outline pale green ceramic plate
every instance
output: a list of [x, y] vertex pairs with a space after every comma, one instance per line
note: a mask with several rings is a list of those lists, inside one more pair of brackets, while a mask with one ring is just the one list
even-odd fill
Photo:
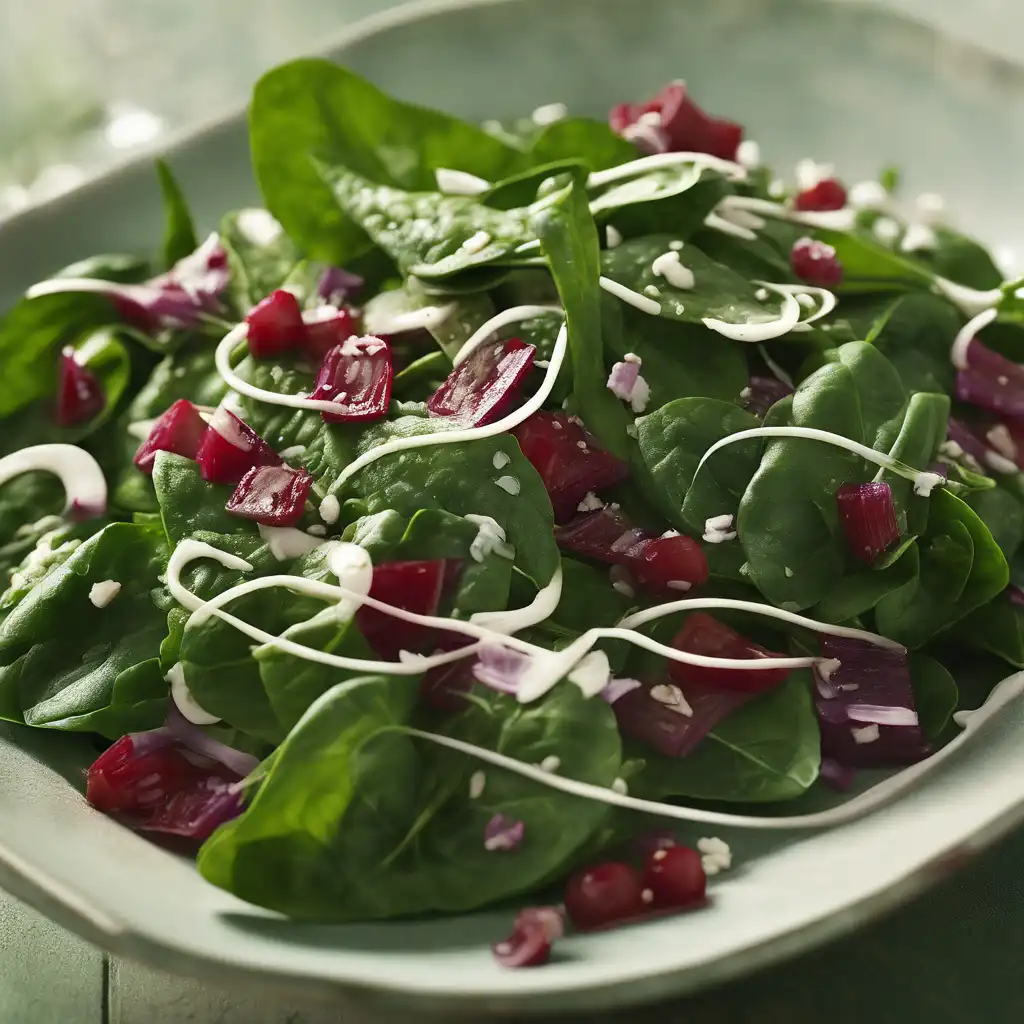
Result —
[[[714, 887], [714, 902], [706, 911], [563, 942], [559, 961], [540, 971], [504, 972], [493, 963], [487, 945], [506, 930], [509, 915], [502, 912], [457, 919], [342, 927], [294, 925], [204, 884], [190, 865], [87, 809], [81, 797], [81, 770], [96, 753], [86, 739], [0, 726], [0, 884], [67, 926], [110, 950], [168, 969], [221, 980], [391, 1001], [428, 1009], [583, 1009], [654, 998], [711, 984], [813, 945], [893, 906], [1024, 818], [1024, 700], [1018, 698], [916, 790], [865, 820], [826, 833], [773, 839], [726, 832], [738, 867]], [[836, 162], [849, 180], [893, 161], [907, 168], [907, 187], [946, 193], [960, 221], [997, 243], [1024, 245], [1024, 204], [1019, 197], [1019, 170], [1024, 164], [1024, 72], [937, 37], [928, 29], [867, 8], [777, 0], [522, 0], [471, 5], [431, 5], [383, 19], [339, 45], [338, 58], [397, 94], [473, 117], [509, 117], [558, 99], [576, 111], [600, 114], [615, 100], [648, 94], [665, 80], [684, 75], [702, 102], [745, 123], [772, 163], [784, 168], [806, 154]], [[54, 203], [0, 225], [0, 307], [45, 273], [94, 251], [148, 249], [159, 235], [161, 213], [149, 162], [135, 162]], [[212, 226], [220, 212], [256, 199], [248, 172], [242, 115], [181, 141], [171, 158], [201, 219]]]

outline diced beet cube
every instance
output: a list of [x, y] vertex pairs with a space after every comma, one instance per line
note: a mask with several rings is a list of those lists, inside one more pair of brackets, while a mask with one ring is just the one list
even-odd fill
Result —
[[329, 351], [357, 334], [360, 326], [357, 316], [347, 309], [338, 309], [330, 314], [324, 319], [305, 324], [304, 350], [309, 357], [317, 361], [322, 361]]
[[226, 510], [231, 514], [250, 519], [267, 526], [293, 526], [300, 520], [313, 480], [312, 476], [304, 469], [295, 469], [282, 465], [278, 466], [255, 466], [247, 472], [226, 504]]
[[387, 342], [372, 336], [351, 338], [327, 352], [319, 371], [311, 398], [318, 400], [335, 402], [346, 407], [346, 413], [321, 412], [324, 422], [334, 423], [377, 419], [386, 415], [393, 382], [393, 368], [390, 347]]
[[91, 420], [105, 408], [106, 398], [100, 381], [89, 369], [77, 362], [73, 350], [67, 348], [60, 357], [58, 388], [58, 398], [55, 416], [57, 424], [62, 427], [76, 426]]
[[[436, 615], [445, 577], [445, 559], [438, 560], [393, 562], [375, 566], [369, 596], [394, 607], [421, 615]], [[435, 641], [436, 631], [429, 627], [406, 622], [390, 614], [364, 605], [356, 612], [356, 624], [369, 644], [382, 658], [397, 661], [401, 650], [420, 652]]]
[[[755, 643], [705, 612], [694, 612], [689, 615], [682, 629], [673, 640], [672, 646], [681, 651], [712, 657], [751, 660], [782, 657], [786, 655], [773, 652]], [[791, 674], [789, 669], [746, 670], [695, 666], [673, 661], [669, 663], [669, 674], [676, 683], [693, 684], [711, 689], [734, 691], [744, 693], [759, 693], [777, 686]]]
[[220, 407], [214, 414], [202, 438], [196, 457], [203, 479], [214, 483], [237, 484], [253, 466], [269, 466], [280, 465], [282, 461], [276, 452], [250, 427], [227, 409]]
[[230, 787], [242, 778], [222, 764], [187, 749], [173, 738], [157, 744], [147, 741], [152, 734], [125, 735], [99, 757], [88, 770], [86, 798], [89, 804], [104, 813], [117, 817], [133, 828], [204, 840], [221, 824], [241, 812], [241, 799]]
[[843, 268], [834, 247], [823, 242], [804, 236], [793, 244], [790, 256], [791, 267], [795, 275], [807, 284], [828, 289], [836, 287], [843, 281]]
[[427, 402], [428, 412], [433, 416], [453, 417], [468, 426], [480, 426], [497, 420], [508, 408], [533, 365], [535, 347], [514, 338], [506, 341], [481, 345], [451, 373]]
[[629, 552], [651, 537], [646, 531], [632, 527], [623, 514], [610, 505], [601, 509], [580, 514], [564, 525], [556, 528], [555, 536], [559, 546], [564, 550], [611, 565], [626, 565], [629, 561]]
[[849, 548], [856, 558], [870, 564], [884, 551], [899, 540], [900, 532], [890, 486], [886, 483], [866, 483], [841, 486], [837, 493], [837, 506], [840, 520]]
[[256, 359], [267, 359], [276, 357], [289, 350], [304, 347], [307, 333], [297, 299], [292, 293], [279, 288], [260, 302], [247, 314], [249, 352]]
[[540, 411], [531, 416], [513, 430], [523, 453], [540, 475], [554, 507], [556, 522], [564, 522], [575, 513], [578, 505], [589, 492], [597, 493], [624, 480], [629, 474], [628, 464], [599, 447], [578, 418], [559, 413]]
[[847, 198], [847, 191], [838, 179], [828, 178], [801, 192], [796, 196], [794, 204], [797, 210], [805, 212], [820, 212], [840, 210], [846, 206]]
[[683, 592], [706, 583], [709, 573], [707, 559], [699, 544], [691, 538], [679, 533], [650, 538], [636, 549], [632, 549], [627, 565], [638, 584], [649, 592], [666, 595], [676, 592]]
[[157, 451], [165, 451], [195, 459], [207, 427], [197, 408], [189, 401], [181, 398], [171, 406], [153, 425], [147, 438], [138, 449], [133, 462], [142, 471], [151, 475]]

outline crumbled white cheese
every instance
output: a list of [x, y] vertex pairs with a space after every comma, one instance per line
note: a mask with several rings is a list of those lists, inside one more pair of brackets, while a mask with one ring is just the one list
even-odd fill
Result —
[[340, 515], [340, 503], [338, 497], [330, 493], [324, 498], [319, 507], [319, 513], [324, 522], [329, 524], [333, 524], [337, 522]]
[[[618, 777], [613, 780], [611, 787], [612, 791], [622, 795], [628, 795], [628, 785], [624, 779]], [[648, 889], [644, 891], [650, 892]], [[645, 901], [650, 903], [650, 900]]]
[[872, 231], [875, 237], [884, 244], [892, 244], [900, 234], [900, 226], [898, 222], [890, 217], [883, 216], [878, 218], [872, 226]]
[[471, 776], [469, 782], [469, 798], [472, 800], [478, 799], [483, 793], [486, 783], [486, 775], [482, 770], [477, 770]]
[[873, 723], [862, 727], [851, 727], [850, 731], [853, 739], [856, 744], [867, 744], [877, 741], [880, 737], [880, 732], [878, 724]]
[[679, 240], [671, 240], [668, 244], [669, 249], [675, 251], [679, 251], [683, 249], [684, 245], [683, 241]]
[[651, 270], [656, 276], [663, 277], [669, 285], [684, 290], [691, 290], [695, 284], [695, 278], [693, 272], [681, 263], [679, 251], [671, 249], [655, 258], [651, 266]]
[[502, 469], [511, 462], [510, 456], [504, 452], [500, 451], [495, 453], [492, 459], [492, 464], [495, 469]]
[[935, 231], [927, 224], [914, 223], [907, 226], [900, 247], [901, 251], [906, 252], [928, 251], [935, 249], [938, 243]]
[[1000, 423], [988, 430], [985, 436], [990, 445], [1001, 455], [1010, 460], [1016, 459], [1018, 454], [1017, 446], [1005, 424]]
[[788, 566], [784, 566], [784, 573], [787, 578], [792, 578], [794, 575], [794, 571]]
[[536, 126], [543, 127], [564, 119], [568, 116], [568, 109], [565, 103], [558, 102], [554, 102], [537, 107], [532, 113], [531, 119]]
[[461, 248], [468, 253], [475, 254], [480, 252], [486, 248], [491, 242], [491, 237], [488, 232], [481, 230], [475, 233], [463, 242]]
[[768, 289], [762, 287], [758, 289], [755, 293], [755, 297], [757, 301], [762, 302], [767, 301], [770, 295]]
[[504, 475], [494, 481], [497, 486], [513, 496], [518, 495], [521, 489], [521, 484], [517, 477], [508, 475]]
[[109, 579], [104, 581], [98, 582], [92, 585], [89, 594], [89, 601], [97, 608], [104, 608], [111, 603], [121, 590], [122, 583]]
[[642, 375], [638, 375], [632, 389], [630, 399], [630, 405], [634, 413], [642, 413], [646, 410], [650, 397], [650, 386], [646, 380]]
[[560, 767], [561, 761], [559, 757], [555, 755], [548, 755], [540, 762], [539, 766], [542, 771], [549, 773], [556, 773]]
[[848, 191], [848, 204], [858, 210], [880, 210], [885, 208], [889, 201], [889, 196], [882, 184], [875, 180], [865, 180], [854, 184]]
[[711, 517], [706, 520], [703, 538], [706, 542], [716, 544], [735, 539], [737, 534], [733, 527], [735, 517], [731, 514], [723, 514], [718, 516]]
[[932, 225], [941, 219], [945, 212], [946, 206], [944, 198], [939, 194], [932, 192], [926, 192], [919, 195], [915, 201], [916, 211], [921, 221], [927, 225]]
[[464, 518], [478, 527], [478, 531], [470, 547], [470, 555], [476, 562], [483, 562], [486, 557], [493, 553], [508, 559], [514, 558], [514, 549], [506, 543], [506, 533], [498, 522], [487, 515], [467, 514]]
[[666, 585], [668, 589], [683, 592], [689, 591], [693, 585], [690, 582], [682, 580], [669, 580]]
[[941, 475], [931, 472], [923, 471], [915, 475], [914, 482], [914, 493], [919, 496], [928, 497], [934, 488], [945, 483], [945, 479]]
[[661, 297], [661, 291], [653, 284], [644, 287], [644, 294], [656, 299]]
[[322, 538], [326, 536], [327, 531], [326, 526], [319, 524], [314, 524], [309, 527], [306, 532], [313, 537]]
[[615, 248], [621, 244], [623, 240], [622, 234], [613, 226], [609, 224], [606, 227], [606, 244], [609, 249]]
[[439, 191], [449, 195], [464, 195], [468, 196], [477, 195], [487, 191], [492, 187], [492, 183], [475, 175], [457, 169], [437, 168], [435, 172], [436, 183]]
[[686, 717], [693, 717], [693, 709], [686, 700], [680, 688], [672, 684], [658, 684], [651, 688], [650, 693], [651, 698], [662, 704], [670, 710]]
[[987, 466], [995, 472], [1004, 475], [1016, 474], [1019, 470], [1015, 462], [994, 451], [986, 451], [985, 456], [985, 462]]
[[754, 140], [743, 140], [737, 148], [735, 156], [736, 162], [746, 169], [751, 170], [758, 168], [761, 162], [761, 153], [759, 144]]
[[582, 512], [594, 511], [603, 508], [605, 504], [594, 492], [588, 492], [585, 496], [579, 503], [577, 507], [577, 511]]

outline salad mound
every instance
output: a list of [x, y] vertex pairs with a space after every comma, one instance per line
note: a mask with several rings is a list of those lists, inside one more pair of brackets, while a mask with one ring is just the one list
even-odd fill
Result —
[[97, 734], [111, 743], [87, 772], [88, 803], [135, 829], [193, 840], [202, 876], [243, 898], [299, 919], [350, 921], [480, 908], [512, 897], [558, 903], [524, 909], [494, 955], [508, 967], [542, 963], [568, 922], [581, 930], [702, 905], [733, 853], [706, 825], [750, 824], [728, 805], [778, 805], [823, 786], [846, 789], [862, 769], [903, 767], [927, 757], [956, 734], [954, 668], [988, 659], [987, 687], [1024, 659], [1024, 594], [1015, 583], [1024, 524], [1024, 289], [999, 271], [983, 247], [947, 224], [937, 197], [901, 200], [895, 171], [847, 187], [829, 166], [801, 160], [794, 181], [772, 175], [739, 124], [705, 114], [680, 83], [612, 109], [606, 125], [548, 105], [517, 124], [478, 126], [392, 99], [344, 68], [304, 59], [272, 71], [257, 85], [250, 114], [253, 163], [267, 208], [230, 212], [202, 243], [169, 167], [158, 164], [168, 223], [160, 258], [96, 255], [34, 286], [0, 323], [0, 718], [27, 726]]

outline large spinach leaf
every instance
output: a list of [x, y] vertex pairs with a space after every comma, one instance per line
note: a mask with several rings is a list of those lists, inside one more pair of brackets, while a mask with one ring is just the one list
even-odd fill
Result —
[[170, 267], [193, 252], [198, 244], [189, 208], [179, 185], [167, 163], [161, 159], [157, 159], [156, 166], [163, 200], [165, 215], [165, 226], [163, 248], [163, 260], [166, 267]]

